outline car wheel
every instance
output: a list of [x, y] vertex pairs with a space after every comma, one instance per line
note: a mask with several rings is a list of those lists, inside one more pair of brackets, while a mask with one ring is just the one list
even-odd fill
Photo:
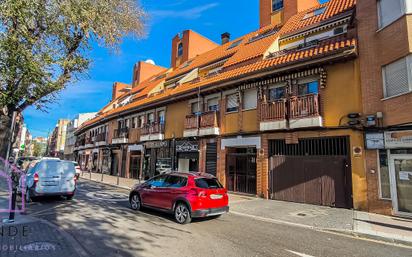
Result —
[[180, 224], [187, 224], [191, 222], [191, 215], [189, 209], [186, 204], [182, 203], [178, 203], [176, 207], [175, 208], [175, 213], [174, 211], [176, 221]]
[[130, 199], [130, 205], [133, 210], [138, 211], [141, 209], [141, 202], [140, 198], [138, 194], [133, 194]]

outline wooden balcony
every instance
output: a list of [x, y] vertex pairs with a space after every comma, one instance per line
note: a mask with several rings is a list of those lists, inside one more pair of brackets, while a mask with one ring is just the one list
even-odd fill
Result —
[[129, 131], [129, 129], [127, 128], [123, 128], [119, 129], [115, 129], [114, 132], [112, 142], [112, 144], [121, 144], [128, 143]]
[[98, 134], [95, 138], [95, 142], [94, 140], [96, 146], [99, 146], [106, 145], [107, 141], [106, 143], [107, 136], [106, 138], [106, 133], [100, 133], [102, 134]]
[[219, 135], [220, 133], [219, 124], [219, 120], [218, 118], [219, 116], [217, 111], [209, 111], [211, 112], [206, 112], [201, 115], [200, 117], [200, 121], [199, 136], [215, 135]]
[[284, 120], [286, 117], [286, 99], [281, 99], [283, 100], [279, 100], [270, 102], [262, 102], [261, 104], [260, 111], [261, 109], [260, 117], [261, 115], [260, 120], [263, 121], [271, 121]]
[[307, 94], [309, 95], [291, 97], [288, 101], [284, 99], [272, 102], [262, 102], [260, 105], [260, 130], [262, 131], [306, 127], [318, 127], [322, 126], [322, 117], [320, 116], [319, 99], [319, 94]]
[[190, 115], [186, 116], [186, 117], [184, 126], [185, 130], [189, 130], [198, 129], [199, 127], [199, 116], [197, 115]]
[[147, 124], [143, 126], [144, 127], [140, 129], [140, 141], [146, 141], [163, 140], [164, 138], [164, 133], [165, 125], [157, 122], [155, 123]]
[[318, 94], [307, 94], [309, 95], [292, 97], [289, 103], [289, 128], [313, 127], [321, 127], [323, 123], [320, 115], [319, 96]]
[[318, 94], [311, 94], [309, 95], [293, 97], [290, 100], [290, 119], [304, 118], [316, 116], [319, 116], [319, 98]]

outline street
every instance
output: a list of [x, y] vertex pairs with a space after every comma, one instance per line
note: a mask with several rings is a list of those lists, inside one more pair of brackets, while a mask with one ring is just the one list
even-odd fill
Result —
[[81, 180], [75, 197], [72, 201], [56, 198], [39, 199], [28, 206], [27, 214], [50, 222], [71, 235], [83, 249], [85, 253], [91, 256], [247, 256], [341, 256], [403, 256], [412, 256], [412, 249], [341, 235], [292, 226], [276, 224], [230, 213], [217, 218], [196, 219], [189, 225], [178, 225], [169, 215], [145, 209], [137, 214], [128, 207], [127, 190], [89, 181]]

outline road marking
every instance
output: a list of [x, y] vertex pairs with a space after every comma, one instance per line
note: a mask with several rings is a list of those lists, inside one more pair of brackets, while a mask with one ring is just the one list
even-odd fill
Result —
[[303, 228], [310, 229], [320, 232], [349, 238], [353, 239], [360, 240], [377, 243], [385, 245], [395, 246], [401, 248], [412, 249], [411, 246], [400, 243], [395, 243], [383, 241], [381, 240], [362, 237], [362, 235], [355, 235], [353, 231], [341, 230], [326, 230], [324, 229], [302, 224], [279, 220], [268, 218], [247, 214], [230, 210], [229, 213], [236, 215], [250, 218], [261, 221], [275, 224], [286, 225]]
[[286, 249], [284, 250], [286, 251], [301, 257], [313, 257], [315, 256], [304, 254], [305, 253], [301, 253], [294, 251]]
[[123, 193], [108, 190], [108, 191], [89, 192], [89, 193], [86, 194], [87, 197], [96, 199], [100, 200], [109, 201], [116, 201], [114, 202], [121, 201], [128, 201], [129, 197], [129, 196]]

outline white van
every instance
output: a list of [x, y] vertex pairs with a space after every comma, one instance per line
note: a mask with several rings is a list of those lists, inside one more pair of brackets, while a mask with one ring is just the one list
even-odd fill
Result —
[[43, 159], [38, 162], [31, 168], [27, 171], [25, 184], [26, 186], [26, 200], [29, 201], [33, 197], [40, 196], [57, 195], [64, 196], [69, 200], [73, 198], [76, 187], [75, 167], [73, 163], [74, 162], [55, 159]]

